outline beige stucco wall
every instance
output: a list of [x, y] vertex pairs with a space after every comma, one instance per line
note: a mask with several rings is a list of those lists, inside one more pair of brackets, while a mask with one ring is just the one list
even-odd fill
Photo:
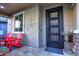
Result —
[[76, 25], [76, 30], [79, 30], [79, 3], [76, 4], [77, 12], [76, 13], [77, 17], [75, 18], [77, 18]]
[[10, 18], [9, 16], [8, 23], [8, 32], [13, 32], [13, 16], [11, 16]]
[[27, 42], [29, 46], [36, 47], [37, 49], [38, 45], [38, 5], [37, 4], [33, 6], [32, 6], [25, 10], [25, 32], [27, 36]]
[[72, 16], [73, 18], [72, 14], [72, 10], [71, 6], [70, 6], [66, 4], [65, 6], [64, 4], [63, 10], [64, 14], [63, 18], [64, 16], [64, 32], [67, 33], [71, 30], [73, 30], [73, 20]]
[[[37, 48], [38, 48], [38, 4], [34, 4], [36, 5], [30, 6], [30, 7], [25, 9], [24, 12], [24, 35], [25, 33], [27, 37], [26, 41], [27, 40], [26, 44], [29, 46], [31, 46]], [[13, 16], [9, 18], [8, 23], [8, 30], [9, 28], [8, 32], [13, 32]]]
[[76, 30], [77, 18], [77, 11], [76, 4], [74, 4], [72, 8], [72, 20], [73, 26], [73, 30]]
[[74, 5], [72, 9], [73, 21], [73, 26], [74, 30], [79, 30], [79, 3], [78, 3]]

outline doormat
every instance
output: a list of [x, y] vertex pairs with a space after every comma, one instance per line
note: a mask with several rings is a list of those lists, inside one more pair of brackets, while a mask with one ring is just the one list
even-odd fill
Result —
[[59, 54], [63, 54], [63, 49], [54, 48], [48, 47], [44, 50], [46, 51]]

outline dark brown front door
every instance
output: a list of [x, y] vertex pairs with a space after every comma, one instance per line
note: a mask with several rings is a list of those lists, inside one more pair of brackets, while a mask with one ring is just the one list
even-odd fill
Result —
[[62, 33], [64, 29], [63, 28], [63, 7], [58, 7], [56, 8], [47, 9], [46, 12], [46, 46], [49, 47], [58, 48], [63, 49], [64, 47], [64, 38], [62, 34], [60, 33]]

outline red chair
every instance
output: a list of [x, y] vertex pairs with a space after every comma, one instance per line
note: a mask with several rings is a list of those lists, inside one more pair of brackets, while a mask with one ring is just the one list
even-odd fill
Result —
[[17, 36], [17, 38], [11, 36], [13, 35], [9, 34], [11, 35], [6, 38], [7, 44], [8, 49], [9, 47], [9, 51], [12, 51], [12, 47], [15, 46], [20, 48], [21, 47], [23, 46], [21, 44], [22, 34], [19, 33]]
[[[5, 39], [3, 40], [2, 39], [0, 45], [4, 45], [8, 47], [10, 52], [11, 50], [12, 52], [12, 47], [15, 46], [20, 48], [21, 46], [22, 48], [21, 41], [23, 35], [20, 33], [17, 35], [17, 39], [15, 36], [14, 38], [11, 32], [10, 33], [9, 32], [7, 36], [5, 36], [1, 37]], [[2, 42], [3, 42], [6, 44], [2, 44]]]
[[0, 46], [6, 46], [6, 41], [4, 40], [0, 40]]
[[12, 34], [10, 31], [7, 35], [7, 36], [4, 37], [5, 42], [6, 40], [6, 45], [9, 49], [10, 52], [11, 50], [11, 46], [10, 48], [11, 43], [10, 40], [11, 40], [13, 35]]
[[[0, 46], [3, 47], [7, 47], [8, 46], [7, 43], [8, 38], [7, 40], [8, 37], [12, 37], [12, 33], [8, 33], [8, 35], [6, 36], [0, 36], [3, 40], [0, 40]], [[9, 50], [5, 52], [1, 51], [0, 52], [0, 56], [6, 55], [6, 54], [10, 52]]]
[[0, 46], [6, 46], [7, 42], [5, 41], [8, 41], [8, 38], [12, 37], [12, 33], [8, 33], [8, 35], [6, 36], [0, 36], [0, 38], [4, 39], [2, 40], [0, 40]]
[[19, 33], [17, 36], [17, 38], [12, 38], [11, 42], [13, 46], [22, 47], [21, 42], [22, 36], [23, 35]]

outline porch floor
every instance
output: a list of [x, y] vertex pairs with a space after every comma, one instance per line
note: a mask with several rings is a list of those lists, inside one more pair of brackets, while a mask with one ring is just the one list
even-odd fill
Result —
[[45, 51], [44, 52], [44, 48], [40, 48], [38, 49], [39, 48], [26, 47], [26, 46], [12, 51], [11, 53], [7, 54], [7, 56], [73, 56], [73, 54], [70, 54], [66, 52], [65, 51], [63, 55], [54, 53], [49, 52]]

